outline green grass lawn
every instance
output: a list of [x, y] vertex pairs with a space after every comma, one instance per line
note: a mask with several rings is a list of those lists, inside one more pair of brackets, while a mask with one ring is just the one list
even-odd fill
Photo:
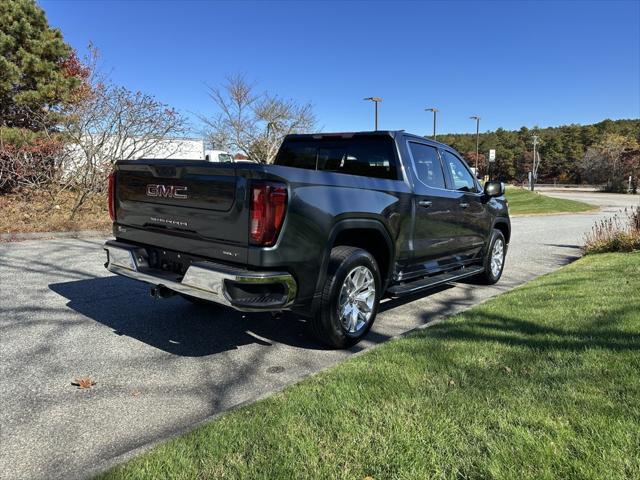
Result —
[[106, 479], [176, 478], [187, 479], [245, 478], [256, 479], [342, 478], [347, 479], [441, 479], [550, 479], [563, 478], [640, 479], [640, 253], [592, 255], [449, 319], [440, 324], [383, 345], [253, 405], [232, 412], [105, 474]]
[[509, 210], [510, 214], [541, 214], [571, 212], [581, 212], [595, 209], [598, 207], [583, 202], [565, 199], [555, 198], [544, 195], [521, 188], [517, 187], [508, 187], [506, 193], [506, 197], [509, 203]]

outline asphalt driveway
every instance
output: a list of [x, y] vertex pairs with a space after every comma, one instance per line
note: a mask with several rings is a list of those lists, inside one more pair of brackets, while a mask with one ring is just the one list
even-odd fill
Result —
[[[104, 239], [63, 239], [0, 244], [0, 477], [32, 479], [84, 478], [127, 456], [127, 452], [185, 429], [217, 413], [244, 402], [255, 400], [398, 334], [434, 322], [576, 259], [583, 236], [597, 218], [608, 216], [625, 205], [638, 204], [638, 197], [571, 193], [573, 199], [588, 195], [590, 203], [598, 203], [603, 209], [597, 213], [514, 218], [512, 239], [502, 282], [490, 288], [466, 283], [448, 286], [408, 301], [386, 301], [368, 339], [349, 351], [329, 351], [309, 338], [303, 321], [289, 314], [277, 319], [267, 314], [246, 315], [219, 307], [196, 307], [178, 297], [157, 301], [148, 296], [148, 286], [110, 274], [103, 268], [104, 254], [101, 249]], [[91, 389], [79, 390], [70, 383], [81, 376], [89, 376], [98, 383]]]

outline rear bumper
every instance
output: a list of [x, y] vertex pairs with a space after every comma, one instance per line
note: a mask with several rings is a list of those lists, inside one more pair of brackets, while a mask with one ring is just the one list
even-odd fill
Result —
[[117, 241], [107, 241], [104, 246], [107, 256], [106, 268], [113, 273], [131, 278], [154, 285], [165, 287], [173, 291], [225, 305], [243, 311], [275, 311], [287, 308], [294, 302], [297, 291], [297, 285], [293, 276], [286, 272], [252, 271], [206, 261], [192, 262], [183, 275], [149, 267], [147, 251], [144, 247]]

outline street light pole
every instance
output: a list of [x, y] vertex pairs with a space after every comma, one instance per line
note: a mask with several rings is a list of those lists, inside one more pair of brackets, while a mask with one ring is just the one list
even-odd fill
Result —
[[429, 111], [433, 112], [433, 138], [435, 141], [436, 137], [436, 120], [437, 112], [440, 111], [436, 108], [426, 108], [425, 111]]
[[368, 97], [363, 99], [366, 101], [370, 101], [374, 102], [375, 106], [375, 131], [379, 130], [378, 129], [378, 103], [382, 101], [382, 98], [378, 97]]
[[478, 168], [479, 146], [479, 124], [481, 117], [476, 115], [477, 116], [471, 116], [470, 119], [472, 119], [476, 120], [476, 147], [475, 166], [475, 170], [476, 178], [478, 175]]

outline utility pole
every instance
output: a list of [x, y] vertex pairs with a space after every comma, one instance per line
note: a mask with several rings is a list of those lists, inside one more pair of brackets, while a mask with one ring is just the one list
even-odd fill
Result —
[[539, 136], [535, 135], [532, 136], [533, 142], [533, 157], [531, 177], [530, 184], [530, 190], [534, 192], [534, 187], [536, 179], [537, 173], [536, 157], [537, 155], [537, 145], [539, 138]]
[[440, 111], [436, 108], [426, 108], [425, 111], [429, 111], [433, 112], [433, 139], [436, 140], [436, 120], [437, 112]]
[[382, 101], [382, 98], [378, 97], [368, 97], [363, 99], [366, 101], [370, 101], [374, 102], [375, 106], [375, 124], [374, 122], [376, 132], [378, 129], [378, 103]]
[[478, 168], [479, 146], [479, 125], [481, 117], [476, 115], [477, 116], [471, 116], [470, 119], [476, 120], [476, 147], [475, 168], [475, 174], [477, 178], [478, 176]]

